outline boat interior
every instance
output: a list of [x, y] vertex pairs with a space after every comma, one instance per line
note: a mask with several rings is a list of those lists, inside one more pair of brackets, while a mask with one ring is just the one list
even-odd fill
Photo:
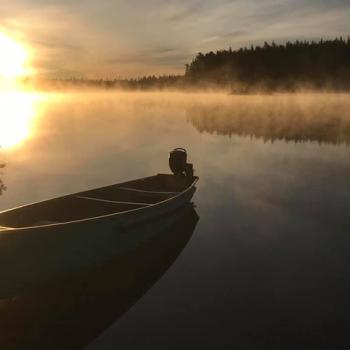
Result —
[[70, 195], [32, 204], [25, 206], [13, 209], [0, 213], [0, 229], [39, 226], [72, 221], [111, 214], [145, 207], [163, 201], [172, 197], [183, 191], [192, 184], [194, 179], [187, 178], [183, 176], [179, 176], [158, 174], [158, 175], [146, 178], [77, 193]]

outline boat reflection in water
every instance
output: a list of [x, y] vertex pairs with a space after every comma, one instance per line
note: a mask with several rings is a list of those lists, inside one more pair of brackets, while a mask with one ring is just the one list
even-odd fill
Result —
[[191, 203], [174, 212], [161, 218], [161, 223], [157, 220], [144, 224], [141, 229], [152, 229], [156, 232], [150, 240], [144, 242], [136, 248], [124, 255], [119, 255], [103, 265], [96, 266], [53, 284], [28, 291], [14, 298], [0, 300], [0, 349], [78, 349], [88, 344], [107, 327], [126, 312], [134, 304], [154, 285], [172, 264], [184, 248], [191, 237], [198, 221], [198, 217]]

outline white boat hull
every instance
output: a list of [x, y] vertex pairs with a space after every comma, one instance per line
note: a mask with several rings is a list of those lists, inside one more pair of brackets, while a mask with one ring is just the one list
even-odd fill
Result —
[[106, 262], [117, 255], [129, 252], [156, 234], [157, 230], [152, 229], [152, 225], [146, 223], [158, 217], [169, 214], [166, 220], [157, 220], [157, 225], [172, 225], [171, 215], [176, 219], [176, 210], [190, 202], [195, 190], [194, 185], [173, 199], [139, 210], [126, 212], [121, 215], [109, 215], [87, 220], [76, 221], [60, 225], [50, 225], [32, 228], [0, 231], [0, 274], [1, 278], [0, 291], [0, 298], [12, 296], [24, 290], [41, 284], [45, 284], [58, 279], [71, 273], [75, 273], [90, 266]]

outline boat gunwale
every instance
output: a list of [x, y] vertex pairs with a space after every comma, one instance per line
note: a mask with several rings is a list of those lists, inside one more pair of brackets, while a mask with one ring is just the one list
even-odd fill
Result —
[[[28, 231], [61, 226], [68, 225], [72, 225], [85, 222], [91, 221], [95, 221], [120, 215], [149, 209], [163, 204], [179, 197], [186, 193], [195, 186], [199, 179], [199, 176], [193, 176], [193, 180], [191, 184], [184, 190], [179, 192], [173, 196], [160, 201], [149, 205], [146, 207], [142, 207], [136, 208], [114, 213], [96, 216], [91, 217], [82, 219], [47, 224], [43, 225], [39, 225], [22, 227], [12, 227], [0, 226], [3, 228], [0, 232], [0, 237], [4, 235], [15, 233], [12, 231]], [[95, 189], [89, 189], [91, 190], [82, 191], [70, 194], [64, 195], [60, 197], [56, 197], [42, 201], [39, 201], [23, 205], [17, 207], [4, 210], [0, 212], [0, 215], [9, 211], [16, 210], [25, 207], [45, 202], [56, 199], [69, 197], [74, 196], [78, 194], [90, 191]], [[135, 181], [147, 179], [164, 174], [159, 174], [155, 175], [133, 180]], [[113, 185], [99, 187], [102, 188], [111, 186], [115, 186]]]

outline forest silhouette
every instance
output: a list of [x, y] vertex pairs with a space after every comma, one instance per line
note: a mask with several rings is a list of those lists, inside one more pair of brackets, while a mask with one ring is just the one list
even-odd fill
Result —
[[[350, 37], [344, 39], [340, 37], [332, 40], [308, 41], [298, 41], [279, 44], [265, 42], [263, 46], [253, 46], [236, 50], [231, 49], [205, 53], [198, 53], [190, 63], [185, 65], [184, 75], [169, 75], [157, 76], [153, 75], [132, 79], [95, 79], [73, 78], [42, 80], [34, 82], [35, 88], [64, 88], [68, 86], [83, 88], [114, 88], [127, 90], [170, 89], [223, 89], [236, 93], [241, 93], [279, 91], [294, 91], [302, 89], [317, 90], [350, 91]], [[27, 80], [31, 85], [34, 81]]]
[[320, 89], [350, 90], [350, 39], [337, 38], [333, 40], [321, 40], [317, 42], [300, 41], [288, 42], [284, 45], [277, 45], [274, 41], [270, 44], [265, 42], [263, 46], [253, 46], [235, 51], [231, 49], [212, 52], [206, 54], [198, 53], [191, 64], [187, 65], [185, 77], [194, 85], [199, 84], [206, 84], [230, 87], [235, 91], [243, 92], [251, 90], [294, 90], [302, 87]]

